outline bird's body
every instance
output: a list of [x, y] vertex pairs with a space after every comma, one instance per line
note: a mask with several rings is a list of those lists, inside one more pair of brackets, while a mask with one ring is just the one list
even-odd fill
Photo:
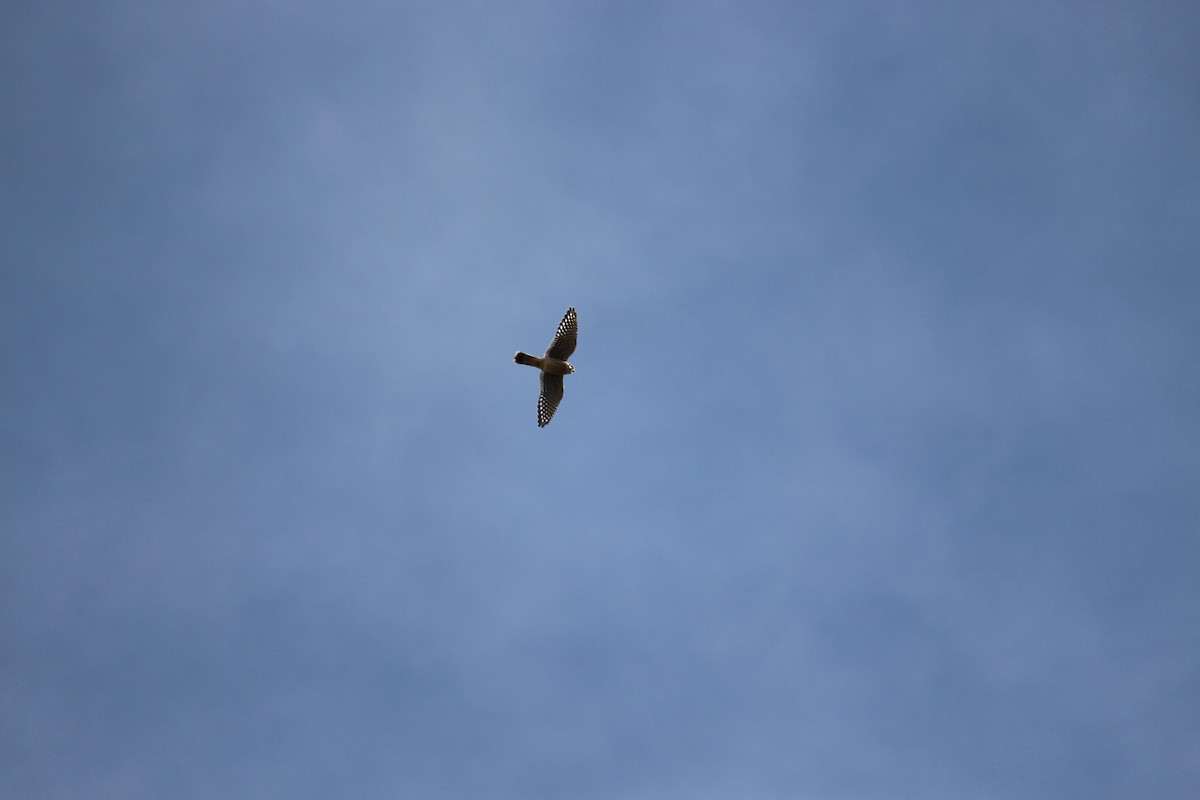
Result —
[[532, 366], [546, 373], [557, 375], [564, 375], [572, 373], [574, 369], [568, 361], [550, 357], [537, 357], [519, 351], [514, 358], [515, 363]]
[[575, 350], [578, 324], [575, 308], [571, 307], [567, 312], [558, 326], [555, 337], [542, 357], [533, 356], [523, 352], [517, 352], [514, 357], [514, 363], [532, 366], [541, 371], [541, 390], [538, 401], [538, 427], [544, 427], [552, 418], [563, 395], [563, 376], [574, 372], [574, 368], [567, 360]]

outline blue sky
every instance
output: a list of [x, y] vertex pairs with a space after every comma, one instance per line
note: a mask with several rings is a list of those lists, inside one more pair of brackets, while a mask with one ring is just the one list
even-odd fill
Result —
[[[0, 795], [13, 798], [968, 798], [1196, 798], [1200, 785], [1200, 159], [1200, 9], [1191, 3], [234, 3], [10, 3], [1, 29], [0, 414]], [[514, 350], [542, 351], [567, 306], [579, 309], [580, 339], [558, 416], [537, 429], [535, 372], [511, 363]]]

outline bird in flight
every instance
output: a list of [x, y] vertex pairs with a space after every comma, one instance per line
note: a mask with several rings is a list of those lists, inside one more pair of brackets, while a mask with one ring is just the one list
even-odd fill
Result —
[[544, 427], [549, 423], [555, 412], [563, 395], [563, 376], [574, 372], [574, 368], [567, 360], [576, 348], [578, 321], [574, 307], [568, 310], [559, 324], [554, 337], [543, 357], [537, 357], [518, 351], [513, 358], [515, 363], [536, 367], [541, 371], [540, 380], [541, 387], [537, 407], [538, 427]]

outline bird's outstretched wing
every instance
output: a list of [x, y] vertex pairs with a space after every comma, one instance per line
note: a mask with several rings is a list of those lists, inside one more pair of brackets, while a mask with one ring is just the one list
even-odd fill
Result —
[[576, 348], [578, 322], [575, 309], [571, 306], [559, 324], [554, 338], [545, 354], [548, 357], [567, 360]]
[[541, 387], [537, 407], [538, 427], [545, 427], [551, 420], [563, 396], [564, 387], [563, 376], [545, 373], [540, 375]]

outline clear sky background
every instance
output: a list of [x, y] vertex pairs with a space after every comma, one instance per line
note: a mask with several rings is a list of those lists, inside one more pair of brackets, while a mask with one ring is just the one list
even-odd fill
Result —
[[[11, 798], [836, 799], [1197, 798], [1200, 785], [1200, 9], [1195, 2], [628, 3], [182, 2], [20, 2], [5, 3], [0, 31], [0, 269], [0, 796]], [[537, 373], [511, 363], [515, 349], [541, 353], [568, 305], [580, 313], [576, 371], [552, 425], [536, 428]]]

